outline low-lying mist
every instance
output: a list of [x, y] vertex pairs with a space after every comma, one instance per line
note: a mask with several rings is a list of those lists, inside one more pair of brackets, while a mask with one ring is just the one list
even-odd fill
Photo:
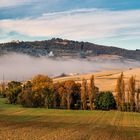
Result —
[[131, 68], [136, 67], [140, 67], [140, 62], [135, 61], [107, 58], [108, 59], [101, 57], [95, 57], [91, 59], [79, 59], [81, 58], [74, 59], [70, 59], [58, 58], [54, 59], [45, 57], [33, 57], [25, 55], [17, 54], [9, 54], [0, 57], [0, 80], [2, 80], [4, 75], [5, 80], [20, 80], [20, 81], [29, 79], [33, 76], [39, 74], [46, 74], [53, 77], [53, 76], [57, 76], [62, 74], [63, 73], [67, 74], [74, 73], [80, 73], [78, 74], [84, 73], [95, 72], [104, 70], [115, 69]]

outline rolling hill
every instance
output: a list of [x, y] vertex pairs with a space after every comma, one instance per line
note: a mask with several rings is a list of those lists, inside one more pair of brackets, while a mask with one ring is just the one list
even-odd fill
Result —
[[0, 55], [6, 54], [10, 52], [25, 54], [33, 56], [45, 56], [53, 53], [55, 57], [67, 56], [76, 57], [82, 57], [84, 58], [88, 56], [108, 55], [115, 55], [127, 58], [127, 59], [131, 59], [140, 60], [140, 50], [128, 50], [110, 46], [107, 46], [99, 45], [87, 42], [82, 42], [67, 40], [65, 40], [57, 38], [54, 38], [50, 40], [38, 41], [28, 42], [18, 41], [14, 41], [7, 43], [0, 44]]
[[136, 68], [132, 69], [123, 69], [125, 70], [120, 69], [116, 70], [112, 70], [97, 72], [88, 74], [84, 74], [72, 76], [68, 76], [64, 77], [54, 78], [54, 82], [70, 80], [74, 80], [81, 83], [82, 79], [85, 79], [89, 81], [89, 80], [92, 74], [93, 75], [95, 76], [95, 82], [96, 86], [98, 86], [101, 92], [102, 91], [110, 91], [114, 92], [115, 91], [115, 87], [117, 79], [123, 71], [124, 75], [124, 77], [126, 82], [127, 84], [127, 82], [132, 75], [137, 77], [136, 78], [137, 86], [139, 86], [140, 84], [140, 68]]

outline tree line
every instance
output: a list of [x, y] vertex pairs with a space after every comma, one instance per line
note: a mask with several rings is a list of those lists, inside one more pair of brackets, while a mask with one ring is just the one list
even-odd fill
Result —
[[125, 82], [123, 73], [118, 77], [116, 87], [116, 97], [113, 96], [112, 92], [108, 91], [109, 92], [99, 92], [99, 88], [95, 86], [95, 82], [94, 77], [92, 75], [88, 83], [87, 80], [83, 79], [81, 83], [78, 83], [72, 80], [61, 82], [54, 83], [52, 79], [50, 77], [43, 75], [38, 75], [34, 77], [29, 81], [27, 81], [23, 83], [15, 81], [12, 81], [8, 83], [7, 87], [3, 90], [2, 95], [7, 98], [7, 102], [10, 104], [20, 104], [25, 107], [45, 107], [51, 109], [51, 108], [58, 109], [80, 109], [85, 110], [89, 109], [91, 110], [95, 109], [108, 110], [113, 109], [117, 109], [121, 111], [140, 111], [139, 104], [140, 103], [139, 98], [140, 92], [140, 88], [136, 88], [136, 82], [135, 77], [132, 76], [129, 80], [127, 88]]
[[123, 72], [117, 80], [116, 89], [116, 97], [117, 109], [121, 111], [129, 111], [133, 112], [135, 111], [139, 112], [140, 110], [140, 87], [136, 87], [136, 78], [134, 76], [130, 77], [130, 78], [127, 83], [124, 80], [124, 75]]

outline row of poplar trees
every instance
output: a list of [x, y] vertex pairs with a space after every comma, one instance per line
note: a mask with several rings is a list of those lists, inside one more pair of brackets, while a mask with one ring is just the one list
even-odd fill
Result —
[[138, 86], [136, 89], [136, 78], [133, 76], [129, 79], [127, 83], [124, 80], [124, 75], [123, 72], [117, 80], [116, 91], [116, 97], [117, 109], [120, 111], [128, 111], [135, 112], [135, 111], [139, 112], [140, 110], [140, 89]]
[[93, 103], [96, 95], [98, 91], [98, 89], [95, 85], [94, 80], [94, 76], [91, 76], [90, 81], [90, 82], [88, 85], [87, 82], [84, 78], [81, 85], [81, 109], [85, 110], [86, 108], [87, 110], [87, 99], [89, 102], [89, 106], [92, 111], [93, 109]]

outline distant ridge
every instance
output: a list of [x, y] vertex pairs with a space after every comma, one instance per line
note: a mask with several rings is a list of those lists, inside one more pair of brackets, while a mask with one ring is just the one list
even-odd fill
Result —
[[37, 41], [30, 42], [28, 41], [25, 42], [21, 41], [14, 41], [7, 43], [1, 43], [0, 46], [0, 55], [8, 54], [8, 53], [12, 52], [16, 53], [25, 54], [32, 56], [38, 57], [41, 56], [45, 56], [49, 54], [50, 52], [54, 54], [54, 56], [58, 57], [65, 56], [79, 57], [80, 56], [85, 57], [90, 56], [107, 55], [117, 55], [125, 58], [130, 59], [140, 60], [140, 50], [128, 50], [120, 48], [109, 46], [107, 46], [99, 45], [87, 42], [81, 42], [63, 39], [57, 38], [52, 38], [51, 40]]

